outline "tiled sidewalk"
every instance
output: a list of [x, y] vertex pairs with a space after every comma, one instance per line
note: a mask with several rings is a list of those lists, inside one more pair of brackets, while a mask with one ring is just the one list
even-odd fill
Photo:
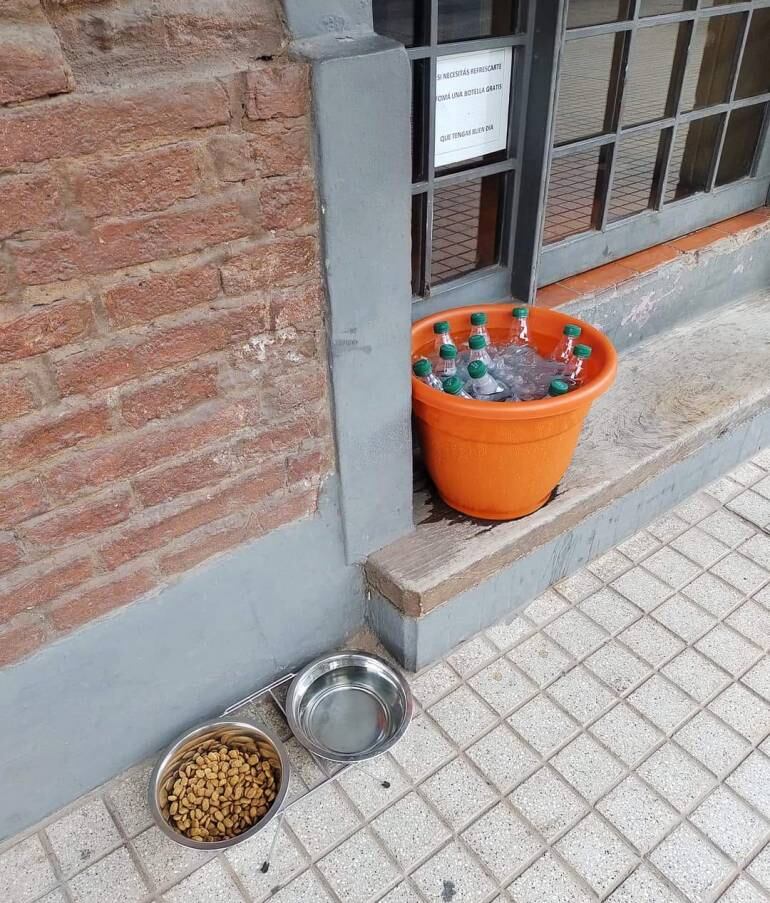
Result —
[[[520, 617], [487, 630], [412, 680], [421, 710], [406, 736], [385, 759], [349, 773], [290, 808], [270, 873], [260, 872], [274, 828], [218, 857], [200, 855], [167, 841], [153, 825], [143, 800], [149, 766], [140, 766], [51, 819], [38, 832], [6, 843], [0, 856], [0, 901], [60, 903], [240, 903], [273, 897], [276, 903], [493, 903], [565, 903], [607, 899], [615, 903], [663, 903], [722, 900], [728, 903], [770, 901], [770, 618], [770, 451], [764, 452], [534, 601]], [[292, 742], [292, 756], [304, 785], [313, 786], [322, 778], [317, 766]], [[275, 725], [278, 710], [264, 713]], [[390, 781], [386, 790], [371, 775]]]

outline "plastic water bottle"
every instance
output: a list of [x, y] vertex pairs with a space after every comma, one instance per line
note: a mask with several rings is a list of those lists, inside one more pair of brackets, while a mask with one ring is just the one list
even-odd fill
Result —
[[438, 321], [433, 325], [434, 339], [434, 349], [436, 353], [440, 353], [440, 348], [445, 345], [457, 346], [450, 333], [450, 326], [448, 321]]
[[508, 397], [509, 393], [508, 389], [488, 373], [487, 367], [481, 360], [475, 360], [469, 364], [468, 369], [470, 380], [470, 391], [473, 397], [480, 400], [495, 401], [501, 401]]
[[439, 379], [433, 374], [431, 362], [426, 358], [421, 358], [413, 363], [413, 372], [416, 378], [430, 387], [438, 390], [443, 391], [442, 385]]
[[564, 326], [562, 337], [555, 347], [550, 356], [550, 360], [566, 363], [571, 359], [576, 339], [581, 335], [581, 328], [574, 324], [568, 324]]
[[488, 350], [488, 343], [485, 337], [480, 334], [471, 334], [468, 341], [469, 349], [468, 364], [475, 360], [479, 360], [483, 362], [489, 370], [494, 370], [494, 364]]
[[569, 387], [568, 383], [560, 379], [555, 379], [549, 384], [548, 395], [552, 397], [557, 397], [565, 394], [569, 391]]
[[464, 389], [462, 381], [456, 376], [450, 376], [443, 383], [443, 391], [447, 394], [462, 398], [469, 399], [473, 398]]
[[487, 327], [488, 318], [486, 313], [482, 312], [473, 312], [470, 316], [471, 329], [469, 339], [476, 335], [483, 336], [486, 342], [486, 346], [491, 352], [493, 345]]
[[527, 346], [530, 344], [529, 340], [527, 319], [529, 314], [528, 308], [522, 306], [513, 308], [512, 314], [514, 318], [509, 338], [509, 344], [516, 346]]
[[565, 381], [574, 386], [581, 386], [585, 379], [585, 369], [587, 360], [591, 357], [592, 350], [589, 346], [582, 344], [575, 344], [572, 356], [566, 365], [564, 377]]
[[442, 345], [439, 349], [439, 362], [436, 374], [443, 384], [443, 380], [452, 376], [457, 376], [457, 348], [453, 345]]

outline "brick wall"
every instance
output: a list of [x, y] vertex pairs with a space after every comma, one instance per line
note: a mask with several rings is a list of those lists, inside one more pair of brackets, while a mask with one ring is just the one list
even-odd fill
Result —
[[[286, 55], [278, 11], [271, 1], [227, 4], [232, 21], [206, 17], [202, 0], [180, 27], [169, 6], [164, 39], [170, 62], [157, 52], [158, 3], [144, 44], [136, 36], [136, 18], [148, 4], [52, 1], [13, 0], [0, 11], [0, 665], [16, 660], [44, 643], [148, 592], [209, 557], [315, 511], [320, 481], [332, 466], [315, 188], [310, 153], [308, 72]], [[244, 43], [243, 13], [259, 45]]]

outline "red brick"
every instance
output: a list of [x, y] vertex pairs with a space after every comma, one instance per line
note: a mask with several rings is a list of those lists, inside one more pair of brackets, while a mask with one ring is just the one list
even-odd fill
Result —
[[231, 198], [215, 198], [191, 201], [164, 212], [122, 220], [102, 222], [95, 226], [91, 234], [86, 236], [71, 232], [52, 234], [44, 238], [9, 241], [8, 246], [14, 259], [18, 281], [25, 285], [34, 285], [108, 271], [137, 264], [185, 254], [256, 233], [260, 230], [254, 222], [256, 214], [250, 209], [247, 197], [242, 204]]
[[263, 391], [263, 397], [267, 410], [275, 415], [286, 415], [300, 407], [317, 401], [323, 398], [326, 392], [326, 374], [315, 365], [301, 371], [296, 371], [279, 376], [272, 381], [272, 385]]
[[293, 285], [318, 274], [318, 253], [316, 240], [311, 236], [305, 236], [278, 240], [267, 244], [258, 245], [230, 259], [221, 269], [223, 286], [227, 294], [243, 294], [249, 292]]
[[44, 627], [38, 623], [12, 627], [0, 633], [0, 667], [5, 667], [27, 656], [42, 645], [46, 635]]
[[132, 506], [130, 495], [127, 491], [120, 491], [97, 501], [90, 501], [61, 509], [34, 522], [22, 525], [17, 529], [25, 539], [40, 546], [55, 547], [65, 546], [79, 539], [96, 534], [109, 527], [124, 522], [130, 517]]
[[94, 574], [90, 560], [81, 558], [52, 568], [45, 563], [27, 571], [12, 588], [0, 595], [0, 624], [27, 608], [34, 608], [46, 603], [87, 581]]
[[317, 478], [329, 470], [329, 462], [328, 455], [321, 450], [314, 450], [292, 458], [288, 462], [288, 479], [289, 485], [307, 479]]
[[0, 488], [0, 526], [7, 527], [28, 519], [45, 511], [47, 507], [40, 480], [36, 478], [20, 481]]
[[212, 137], [209, 142], [209, 148], [214, 164], [215, 169], [220, 180], [228, 182], [244, 181], [255, 178], [257, 174], [257, 167], [252, 155], [250, 144], [246, 136], [239, 134], [223, 134]]
[[63, 212], [58, 183], [48, 174], [22, 174], [0, 178], [0, 239], [6, 238], [19, 232], [60, 222]]
[[39, 102], [33, 106], [0, 114], [0, 166], [23, 162], [34, 162], [66, 156], [74, 157], [104, 150], [118, 149], [147, 140], [180, 135], [197, 129], [226, 124], [230, 121], [229, 99], [224, 88], [213, 80], [203, 82], [170, 85], [161, 83], [151, 88], [125, 90], [64, 97]]
[[291, 174], [303, 167], [309, 166], [311, 162], [309, 129], [306, 120], [265, 120], [251, 126], [250, 146], [252, 155], [259, 173], [266, 177]]
[[34, 410], [36, 406], [35, 394], [29, 380], [21, 373], [17, 373], [0, 378], [0, 423], [8, 422]]
[[104, 302], [110, 322], [115, 326], [124, 327], [151, 321], [161, 316], [169, 314], [213, 300], [220, 292], [219, 270], [213, 266], [203, 266], [164, 274], [153, 274], [128, 280], [104, 291]]
[[245, 74], [247, 91], [246, 108], [247, 116], [251, 119], [270, 119], [276, 117], [300, 117], [309, 111], [309, 69], [307, 65], [294, 62], [284, 63], [268, 62]]
[[273, 530], [314, 513], [317, 508], [318, 489], [315, 488], [311, 490], [279, 499], [259, 514], [259, 522], [265, 533]]
[[109, 582], [79, 593], [69, 600], [52, 609], [49, 614], [54, 626], [61, 631], [71, 630], [79, 626], [133, 601], [155, 587], [158, 582], [150, 570], [143, 569], [126, 575], [117, 575]]
[[235, 547], [264, 533], [255, 516], [238, 519], [233, 525], [232, 519], [212, 527], [195, 531], [184, 538], [183, 547], [161, 557], [159, 563], [162, 573], [169, 575], [185, 571], [216, 554]]
[[11, 470], [25, 468], [50, 457], [61, 451], [75, 446], [83, 441], [107, 434], [111, 428], [108, 408], [104, 401], [90, 406], [65, 407], [56, 413], [48, 411], [15, 423], [7, 429], [0, 445], [0, 471], [5, 473]]
[[89, 332], [93, 325], [93, 317], [90, 306], [85, 303], [60, 303], [16, 317], [0, 324], [0, 363], [5, 363], [39, 354], [72, 342]]
[[273, 295], [270, 302], [271, 308], [272, 323], [276, 329], [299, 324], [312, 320], [316, 320], [321, 317], [325, 307], [325, 297], [322, 285], [318, 284], [313, 284], [309, 286], [299, 286]]
[[271, 230], [286, 230], [295, 229], [317, 222], [317, 211], [314, 182], [306, 175], [294, 175], [290, 176], [270, 179], [264, 183], [260, 196], [264, 227]]
[[0, 104], [23, 101], [71, 90], [72, 80], [55, 33], [39, 10], [39, 4], [35, 4], [39, 14], [28, 21], [18, 24], [0, 23], [0, 96]]
[[194, 144], [177, 144], [113, 158], [79, 163], [72, 168], [71, 180], [77, 201], [85, 213], [91, 216], [122, 216], [137, 212], [161, 210], [178, 200], [191, 197], [199, 193], [201, 185], [201, 175]]
[[115, 568], [140, 555], [163, 546], [180, 536], [207, 524], [244, 509], [262, 500], [285, 485], [285, 467], [281, 464], [262, 472], [247, 475], [235, 484], [218, 490], [205, 500], [168, 515], [153, 512], [148, 516], [146, 525], [130, 531], [101, 549], [101, 555], [108, 568]]
[[188, 372], [177, 374], [162, 382], [140, 388], [124, 396], [121, 400], [121, 410], [123, 418], [130, 426], [137, 427], [142, 426], [152, 420], [165, 418], [188, 409], [204, 401], [215, 397], [218, 393], [216, 366], [205, 366]]
[[12, 534], [0, 534], [0, 573], [6, 572], [14, 568], [19, 564], [23, 557], [21, 549], [17, 541], [13, 538]]

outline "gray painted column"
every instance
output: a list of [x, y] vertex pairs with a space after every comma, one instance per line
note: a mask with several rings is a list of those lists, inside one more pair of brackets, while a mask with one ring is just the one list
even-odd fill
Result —
[[310, 38], [329, 33], [342, 33], [347, 34], [372, 33], [372, 19], [371, 0], [283, 0], [288, 26], [295, 40]]

